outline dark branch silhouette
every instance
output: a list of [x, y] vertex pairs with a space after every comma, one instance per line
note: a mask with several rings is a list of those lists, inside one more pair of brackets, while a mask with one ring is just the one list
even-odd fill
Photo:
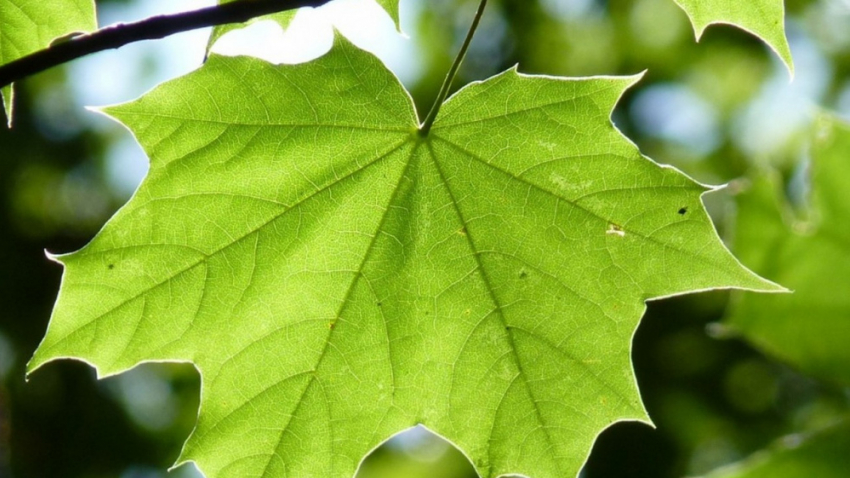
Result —
[[156, 16], [132, 23], [121, 23], [109, 26], [88, 34], [79, 35], [0, 66], [0, 88], [53, 67], [93, 53], [116, 48], [139, 41], [159, 39], [181, 32], [217, 25], [245, 22], [253, 18], [294, 8], [323, 5], [330, 0], [242, 0], [211, 7], [177, 14]]

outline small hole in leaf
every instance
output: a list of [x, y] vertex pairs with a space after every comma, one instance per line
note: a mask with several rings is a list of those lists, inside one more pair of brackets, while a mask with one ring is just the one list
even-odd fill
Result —
[[626, 234], [624, 230], [619, 226], [615, 224], [611, 223], [606, 231], [606, 234], [611, 235], [613, 235], [621, 237], [625, 237]]
[[688, 212], [688, 208], [686, 205], [678, 210], [678, 214], [680, 215], [684, 215]]

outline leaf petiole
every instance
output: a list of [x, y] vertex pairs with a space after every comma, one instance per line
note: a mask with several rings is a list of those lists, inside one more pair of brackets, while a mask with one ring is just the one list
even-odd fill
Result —
[[471, 41], [483, 15], [488, 0], [481, 0], [469, 30], [465, 39], [450, 69], [447, 74], [436, 98], [427, 116], [420, 126], [419, 131], [419, 135], [423, 137], [427, 136], [435, 120], [438, 113], [448, 94], [455, 77], [470, 45]]

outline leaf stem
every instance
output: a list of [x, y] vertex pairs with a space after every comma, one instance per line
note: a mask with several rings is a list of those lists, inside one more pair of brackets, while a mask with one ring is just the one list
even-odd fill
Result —
[[89, 34], [79, 35], [0, 66], [0, 88], [37, 73], [92, 53], [118, 48], [127, 44], [144, 40], [160, 39], [173, 34], [205, 27], [233, 23], [242, 23], [256, 17], [285, 10], [308, 6], [315, 7], [326, 3], [330, 0], [243, 0], [176, 14], [155, 16], [132, 23], [121, 23], [105, 27]]
[[439, 92], [427, 116], [420, 126], [419, 131], [419, 135], [423, 137], [427, 136], [432, 126], [441, 107], [448, 95], [452, 84], [470, 45], [471, 41], [483, 15], [488, 0], [481, 0], [469, 30], [465, 39], [449, 71], [446, 76]]

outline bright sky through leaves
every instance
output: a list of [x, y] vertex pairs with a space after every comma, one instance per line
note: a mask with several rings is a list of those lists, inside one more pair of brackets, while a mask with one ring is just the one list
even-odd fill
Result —
[[647, 420], [631, 370], [630, 341], [647, 299], [719, 287], [778, 290], [740, 266], [720, 242], [699, 200], [706, 190], [677, 171], [648, 161], [610, 123], [609, 114], [622, 93], [636, 78], [566, 79], [524, 76], [513, 70], [467, 87], [445, 104], [428, 138], [420, 137], [411, 100], [393, 75], [375, 58], [340, 39], [330, 54], [305, 65], [276, 67], [255, 59], [214, 57], [199, 71], [162, 85], [138, 101], [107, 110], [132, 130], [151, 158], [150, 174], [134, 197], [82, 251], [58, 258], [67, 268], [48, 334], [29, 365], [30, 372], [56, 358], [75, 357], [96, 365], [100, 376], [121, 372], [144, 360], [193, 361], [203, 375], [201, 415], [180, 459], [195, 461], [208, 477], [351, 477], [364, 455], [391, 435], [421, 423], [460, 446], [484, 478], [515, 472], [536, 478], [576, 476], [598, 432], [616, 420]]
[[[376, 4], [386, 12], [395, 24], [396, 28], [400, 30], [399, 0], [366, 0], [369, 2]], [[276, 22], [285, 30], [290, 24], [298, 10], [288, 10], [254, 19], [247, 23], [249, 24], [260, 21], [269, 20]], [[223, 36], [229, 32], [240, 29], [246, 26], [245, 24], [229, 24], [215, 27], [212, 32], [208, 44], [208, 50]], [[364, 8], [356, 5], [349, 1], [345, 7], [352, 8]], [[242, 0], [218, 0], [218, 4], [229, 3], [235, 1], [244, 1]], [[333, 3], [341, 4], [347, 0], [334, 0]]]
[[[89, 31], [96, 28], [93, 0], [57, 0], [49, 3], [33, 0], [0, 0], [0, 24], [4, 25], [0, 33], [0, 65], [47, 46], [55, 39], [77, 31]], [[744, 2], [733, 0], [673, 0], [685, 10], [693, 24], [698, 38], [708, 25], [716, 23], [729, 23], [749, 31], [763, 39], [779, 56], [793, 73], [793, 63], [784, 30], [784, 8], [782, 0], [755, 0]], [[400, 29], [399, 0], [373, 0], [387, 12]], [[11, 125], [12, 109], [12, 87], [8, 85], [1, 90], [7, 121]], [[229, 31], [241, 28], [237, 25], [223, 25], [213, 29], [208, 45], [208, 50], [216, 40]], [[285, 28], [294, 16], [294, 11], [287, 11], [261, 18], [273, 19]], [[218, 0], [222, 3], [237, 0]]]

